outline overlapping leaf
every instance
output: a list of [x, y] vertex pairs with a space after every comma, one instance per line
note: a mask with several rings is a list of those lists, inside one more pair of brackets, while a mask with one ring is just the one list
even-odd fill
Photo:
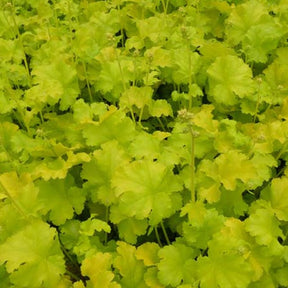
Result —
[[[127, 165], [121, 170], [117, 171], [112, 181], [113, 188], [115, 186], [116, 195], [119, 199], [119, 203], [114, 209], [120, 209], [121, 213], [127, 217], [134, 217], [137, 219], [149, 218], [151, 224], [158, 224], [163, 219], [171, 216], [173, 212], [177, 210], [181, 204], [181, 197], [177, 192], [181, 191], [182, 187], [180, 182], [176, 175], [173, 175], [172, 171], [160, 163], [147, 160], [138, 160]], [[113, 222], [119, 222], [115, 212]]]
[[212, 65], [208, 68], [207, 72], [209, 76], [209, 94], [211, 98], [217, 103], [227, 105], [234, 105], [238, 103], [240, 97], [241, 98], [247, 97], [253, 94], [254, 88], [252, 80], [252, 72], [248, 65], [243, 62], [239, 57], [227, 55], [227, 56], [218, 57]]
[[0, 260], [1, 265], [6, 261], [6, 268], [9, 273], [12, 273], [11, 280], [14, 285], [20, 287], [55, 287], [59, 281], [61, 276], [65, 271], [63, 256], [58, 243], [55, 239], [56, 235], [55, 229], [51, 228], [46, 224], [38, 220], [33, 222], [23, 229], [17, 232], [9, 238], [0, 247], [1, 251]]

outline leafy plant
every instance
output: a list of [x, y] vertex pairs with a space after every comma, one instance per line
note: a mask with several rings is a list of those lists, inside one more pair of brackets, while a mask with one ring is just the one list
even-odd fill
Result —
[[286, 164], [288, 157], [287, 43], [288, 9], [286, 1], [252, 0], [218, 0], [158, 0], [117, 0], [104, 1], [72, 0], [15, 0], [0, 2], [0, 277], [1, 287], [91, 288], [98, 287], [176, 287], [227, 288], [288, 287], [288, 256], [287, 241], [288, 225], [287, 202], [288, 172]]

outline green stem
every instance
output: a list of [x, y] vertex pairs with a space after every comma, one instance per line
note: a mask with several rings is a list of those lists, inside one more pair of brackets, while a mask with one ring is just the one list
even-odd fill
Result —
[[58, 240], [62, 251], [66, 257], [70, 262], [71, 263], [76, 266], [78, 266], [78, 262], [73, 259], [65, 247], [61, 239], [60, 234], [59, 228], [58, 230], [57, 228], [58, 236]]
[[138, 123], [141, 124], [141, 122], [143, 114], [144, 108], [142, 107], [140, 111], [139, 120], [138, 118]]
[[[120, 26], [121, 26], [120, 30], [121, 36], [121, 47], [124, 48], [124, 32], [122, 22], [122, 17], [121, 19]], [[118, 11], [120, 16], [120, 10], [121, 10], [119, 2], [118, 1], [117, 8]]]
[[[125, 80], [122, 68], [119, 57], [117, 52], [117, 48], [116, 51], [115, 50], [118, 65], [122, 81], [123, 89], [123, 91], [127, 91], [126, 90]], [[133, 109], [131, 105], [130, 104], [129, 102], [129, 109], [133, 123], [135, 124], [136, 122], [134, 115]]]
[[166, 241], [169, 246], [171, 243], [168, 236], [167, 232], [163, 223], [163, 221], [160, 222], [160, 223], [164, 236]]
[[44, 119], [42, 111], [40, 109], [39, 113], [41, 122], [42, 125], [44, 123]]
[[[191, 91], [192, 89], [191, 90], [192, 84], [192, 66], [190, 53], [188, 53], [189, 59], [188, 58], [189, 68], [189, 89], [188, 87], [189, 91], [188, 93], [189, 95], [189, 104], [188, 111], [191, 111], [193, 103]], [[189, 50], [189, 45], [188, 47], [188, 52]]]
[[195, 139], [194, 137], [192, 128], [190, 128], [191, 140], [191, 161], [190, 165], [191, 173], [191, 179], [190, 186], [191, 184], [190, 190], [191, 188], [191, 201], [194, 202], [196, 201], [195, 189], [195, 185], [194, 181], [195, 177]]
[[282, 148], [278, 153], [275, 159], [278, 160], [279, 160], [279, 159], [281, 156], [285, 151], [287, 147], [287, 141], [282, 147]]
[[162, 118], [158, 118], [157, 116], [157, 121], [158, 121], [163, 131], [166, 131], [165, 127], [161, 119]]
[[161, 0], [162, 6], [165, 14], [167, 14], [168, 7], [169, 3], [169, 0], [166, 1], [166, 4], [164, 0]]
[[132, 120], [135, 125], [136, 122], [134, 114], [133, 109], [131, 106], [130, 106], [129, 108]]
[[74, 265], [78, 265], [78, 263], [74, 261], [74, 260], [68, 252], [64, 246], [61, 241], [59, 241], [61, 246], [61, 249], [64, 254], [70, 262], [71, 263]]
[[154, 227], [156, 238], [159, 245], [161, 248], [163, 246], [161, 242], [157, 228], [158, 227]]
[[259, 91], [260, 89], [259, 85], [260, 87], [260, 83], [258, 86], [257, 97], [257, 101], [255, 111], [255, 113], [253, 117], [253, 121], [255, 124], [256, 120], [257, 116], [258, 116], [258, 112], [260, 101], [260, 95]]
[[80, 281], [81, 279], [76, 275], [70, 271], [66, 269], [65, 273], [75, 280]]
[[82, 63], [83, 69], [84, 71], [85, 79], [88, 91], [90, 102], [91, 104], [93, 101], [93, 99], [91, 89], [90, 84], [88, 80], [88, 76], [87, 72], [86, 65], [83, 61]]
[[12, 16], [13, 26], [14, 24], [16, 32], [18, 39], [18, 40], [22, 49], [23, 54], [23, 58], [25, 70], [27, 75], [28, 83], [29, 87], [33, 86], [31, 85], [32, 81], [31, 76], [29, 71], [29, 67], [25, 51], [21, 35], [16, 21], [15, 14], [14, 4], [11, 4]]
[[[106, 206], [105, 216], [105, 220], [107, 224], [109, 221], [109, 206]], [[103, 232], [105, 233], [104, 240], [105, 246], [107, 245], [108, 241], [108, 234], [107, 232]]]

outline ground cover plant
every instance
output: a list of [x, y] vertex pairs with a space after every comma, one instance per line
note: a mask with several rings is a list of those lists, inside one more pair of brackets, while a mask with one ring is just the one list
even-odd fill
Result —
[[288, 286], [288, 170], [286, 164], [288, 157], [288, 0], [115, 0], [99, 1], [77, 0], [1, 0], [0, 27], [0, 287], [59, 288], [117, 288], [171, 287], [192, 288], [271, 288]]

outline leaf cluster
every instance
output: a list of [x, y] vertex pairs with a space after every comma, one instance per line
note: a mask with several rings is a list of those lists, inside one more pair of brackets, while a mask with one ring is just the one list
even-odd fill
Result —
[[0, 0], [0, 283], [0, 287], [31, 288], [161, 287], [198, 288], [275, 288], [288, 286], [288, 197], [288, 172], [286, 164], [288, 157], [288, 74], [287, 45], [288, 11], [287, 1], [251, 0], [114, 0], [104, 1], [72, 0]]

